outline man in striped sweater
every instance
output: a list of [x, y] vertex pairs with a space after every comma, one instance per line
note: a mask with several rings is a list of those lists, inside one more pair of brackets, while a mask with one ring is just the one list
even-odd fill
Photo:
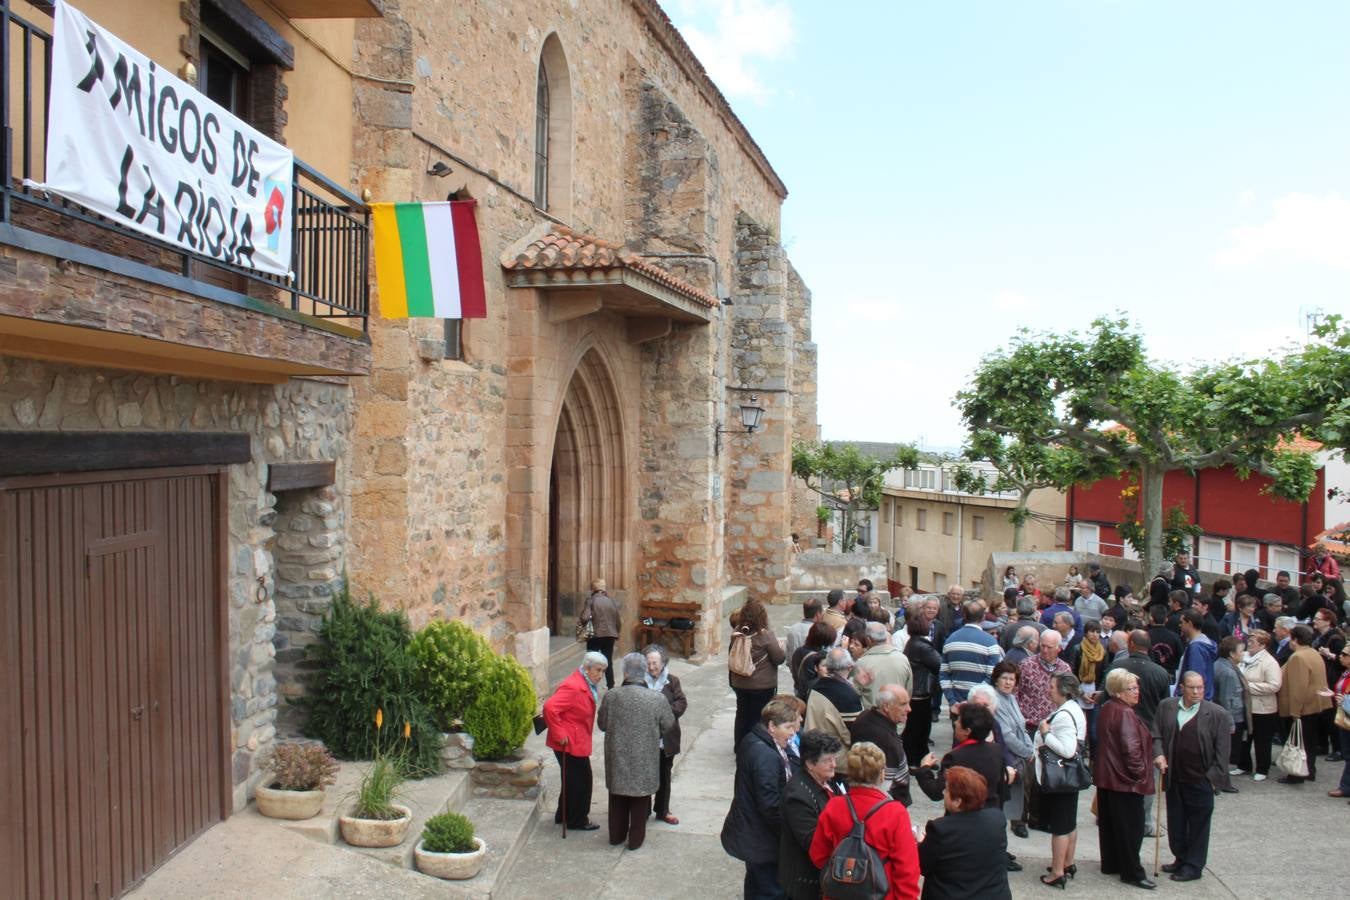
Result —
[[940, 684], [950, 709], [954, 711], [958, 705], [966, 700], [970, 689], [977, 684], [989, 682], [994, 668], [1003, 658], [1003, 652], [995, 638], [979, 626], [985, 615], [985, 606], [980, 600], [968, 600], [963, 607], [965, 624], [950, 634], [943, 645]]

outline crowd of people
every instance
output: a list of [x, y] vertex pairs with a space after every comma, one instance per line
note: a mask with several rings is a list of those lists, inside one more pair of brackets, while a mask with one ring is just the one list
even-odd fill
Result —
[[[1237, 792], [1239, 776], [1264, 781], [1274, 761], [1290, 788], [1315, 780], [1318, 759], [1344, 764], [1333, 798], [1350, 798], [1350, 650], [1346, 650], [1346, 605], [1338, 574], [1320, 571], [1295, 588], [1286, 572], [1264, 590], [1254, 570], [1216, 581], [1205, 590], [1186, 553], [1163, 567], [1138, 597], [1129, 585], [1113, 585], [1095, 564], [1042, 591], [1034, 573], [1004, 572], [1004, 589], [986, 602], [953, 585], [944, 596], [913, 597], [890, 610], [865, 579], [852, 596], [840, 589], [804, 605], [802, 618], [779, 641], [761, 604], [751, 599], [731, 616], [734, 633], [750, 653], [729, 679], [735, 698], [735, 788], [720, 838], [726, 851], [744, 864], [745, 898], [828, 898], [838, 879], [857, 874], [855, 827], [861, 825], [886, 897], [1010, 897], [1007, 874], [1020, 869], [1007, 835], [1025, 838], [1033, 827], [1051, 834], [1052, 861], [1041, 882], [1063, 890], [1075, 878], [1080, 794], [1091, 785], [1102, 872], [1141, 889], [1155, 888], [1141, 860], [1142, 841], [1164, 827], [1172, 859], [1162, 870], [1179, 883], [1203, 877], [1216, 796]], [[608, 659], [594, 651], [544, 705], [550, 743], [564, 775], [556, 818], [573, 828], [590, 829], [590, 721], [604, 730], [610, 842], [641, 846], [651, 814], [670, 823], [670, 760], [679, 750], [678, 720], [687, 704], [660, 646], [622, 658], [622, 684], [599, 697]], [[945, 808], [945, 815], [917, 828], [908, 815], [914, 785]], [[935, 749], [931, 730], [945, 708], [952, 721], [953, 746]], [[788, 666], [794, 693], [777, 694], [779, 668]]]

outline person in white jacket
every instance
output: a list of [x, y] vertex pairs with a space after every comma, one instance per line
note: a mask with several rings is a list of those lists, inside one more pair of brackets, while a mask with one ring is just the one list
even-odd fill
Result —
[[[1050, 698], [1056, 709], [1039, 725], [1034, 743], [1037, 753], [1037, 780], [1043, 780], [1044, 774], [1039, 751], [1043, 745], [1061, 757], [1070, 758], [1076, 755], [1087, 736], [1086, 720], [1078, 700], [1082, 694], [1080, 681], [1071, 674], [1060, 673], [1051, 677]], [[1051, 834], [1052, 864], [1049, 877], [1042, 876], [1041, 880], [1048, 885], [1062, 886], [1067, 876], [1076, 874], [1075, 856], [1077, 839], [1076, 828], [1078, 800], [1078, 792], [1041, 794], [1041, 817]]]
[[1249, 634], [1246, 652], [1238, 668], [1245, 680], [1250, 701], [1252, 732], [1249, 741], [1254, 766], [1252, 776], [1254, 781], [1266, 781], [1270, 769], [1273, 738], [1278, 724], [1278, 693], [1282, 683], [1282, 672], [1278, 663], [1269, 651], [1272, 640], [1271, 634], [1258, 628]]

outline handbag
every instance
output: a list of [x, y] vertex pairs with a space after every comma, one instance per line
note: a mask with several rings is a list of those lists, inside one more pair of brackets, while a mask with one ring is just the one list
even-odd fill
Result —
[[1337, 707], [1334, 719], [1334, 724], [1339, 728], [1345, 730], [1350, 730], [1350, 693], [1346, 693]]
[[576, 624], [576, 641], [588, 641], [594, 637], [594, 627], [592, 621], [584, 621], [578, 620]]
[[[1040, 792], [1049, 794], [1074, 793], [1087, 789], [1092, 783], [1092, 774], [1085, 757], [1085, 742], [1080, 740], [1073, 756], [1065, 758], [1043, 743], [1037, 750], [1041, 765], [1039, 786]], [[1050, 716], [1051, 721], [1058, 711]]]
[[1302, 724], [1300, 718], [1294, 718], [1289, 737], [1276, 760], [1276, 765], [1285, 772], [1288, 776], [1304, 778], [1309, 775], [1306, 753], [1303, 745]]
[[731, 673], [739, 676], [746, 677], [753, 675], [755, 671], [755, 666], [752, 655], [751, 637], [748, 633], [738, 630], [732, 634], [728, 663], [728, 667]]

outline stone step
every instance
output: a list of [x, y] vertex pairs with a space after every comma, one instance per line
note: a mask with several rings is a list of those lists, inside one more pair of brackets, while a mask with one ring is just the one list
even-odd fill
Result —
[[[399, 865], [411, 865], [411, 848], [426, 819], [440, 812], [460, 809], [469, 797], [469, 772], [453, 771], [447, 774], [420, 780], [410, 780], [403, 785], [398, 802], [412, 809], [414, 818], [409, 830], [409, 837], [400, 847], [379, 849], [351, 848]], [[360, 781], [370, 762], [343, 762], [339, 771], [336, 783], [328, 788], [323, 809], [312, 819], [301, 821], [277, 820], [287, 829], [323, 843], [336, 844], [341, 842], [338, 818], [352, 808]], [[407, 861], [396, 859], [405, 850]]]
[[459, 811], [473, 823], [476, 835], [487, 845], [487, 855], [481, 872], [472, 879], [464, 881], [443, 881], [446, 896], [475, 900], [487, 900], [500, 894], [502, 889], [509, 881], [512, 869], [542, 816], [545, 804], [542, 792], [535, 800], [508, 800], [485, 798], [470, 798]]
[[579, 666], [586, 647], [585, 642], [573, 640], [565, 643], [560, 642], [560, 648], [551, 652], [548, 662], [548, 687], [549, 691]]

